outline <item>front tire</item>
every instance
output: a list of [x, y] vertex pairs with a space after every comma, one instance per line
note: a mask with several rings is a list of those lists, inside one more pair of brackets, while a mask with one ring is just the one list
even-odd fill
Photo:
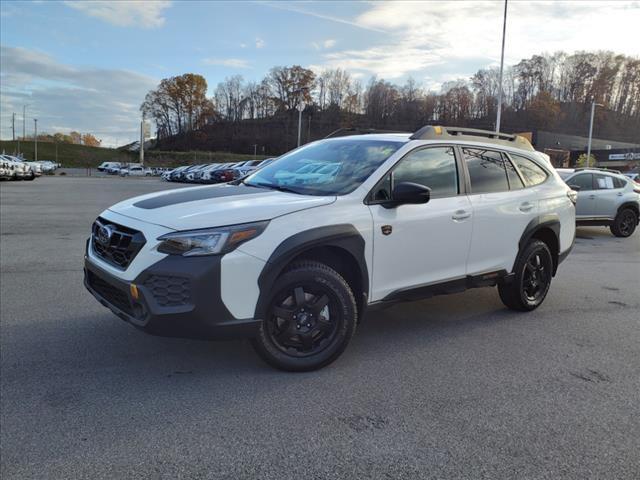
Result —
[[638, 218], [636, 213], [631, 208], [625, 208], [618, 213], [610, 227], [612, 234], [617, 237], [625, 238], [631, 236], [634, 232], [638, 223]]
[[515, 278], [509, 283], [499, 283], [498, 289], [501, 300], [508, 308], [519, 311], [532, 311], [542, 304], [548, 292], [551, 282], [553, 267], [553, 258], [547, 245], [542, 241], [535, 239], [528, 243], [520, 253], [514, 267]]
[[261, 358], [273, 367], [288, 371], [309, 371], [321, 368], [331, 363], [338, 358], [345, 349], [355, 332], [358, 312], [354, 295], [347, 283], [341, 275], [326, 265], [315, 261], [301, 261], [293, 264], [276, 280], [271, 291], [270, 300], [267, 314], [260, 327], [258, 334], [252, 341], [252, 345]]

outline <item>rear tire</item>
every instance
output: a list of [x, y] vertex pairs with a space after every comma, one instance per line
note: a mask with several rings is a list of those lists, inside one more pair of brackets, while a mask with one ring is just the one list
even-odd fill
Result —
[[542, 241], [535, 239], [528, 243], [518, 256], [514, 268], [515, 277], [508, 283], [499, 283], [498, 289], [501, 300], [508, 308], [519, 311], [529, 311], [533, 310], [542, 304], [548, 292], [551, 282], [553, 267], [553, 258], [547, 245]]
[[618, 213], [610, 227], [612, 234], [617, 237], [625, 238], [631, 236], [634, 232], [638, 223], [638, 218], [636, 212], [629, 208], [625, 208]]
[[273, 367], [288, 371], [309, 371], [321, 368], [333, 362], [342, 354], [355, 332], [358, 312], [354, 295], [344, 278], [334, 270], [324, 264], [314, 261], [301, 261], [293, 264], [276, 280], [271, 291], [268, 310], [257, 335], [252, 341], [252, 345], [261, 358]]

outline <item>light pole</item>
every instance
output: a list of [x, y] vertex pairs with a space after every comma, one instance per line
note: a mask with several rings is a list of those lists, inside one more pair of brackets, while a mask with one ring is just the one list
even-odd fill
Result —
[[22, 137], [23, 141], [26, 140], [25, 127], [26, 109], [27, 106], [29, 106], [29, 104], [25, 104], [27, 105], [23, 105], [23, 129], [22, 127], [23, 132], [21, 133], [23, 133]]
[[37, 161], [37, 135], [38, 137], [37, 128], [37, 121], [38, 121], [35, 117], [34, 120], [34, 128], [35, 132], [34, 139], [34, 146], [35, 144], [34, 151], [34, 161]]
[[507, 0], [505, 0], [504, 5], [503, 25], [502, 40], [501, 57], [499, 77], [498, 96], [496, 127], [495, 132], [500, 133], [501, 115], [502, 102], [503, 90], [503, 73], [504, 59], [505, 41], [506, 31], [507, 9]]
[[595, 111], [595, 106], [603, 106], [605, 105], [595, 103], [594, 97], [592, 95], [591, 100], [592, 100], [590, 120], [589, 131], [587, 151], [586, 166], [588, 169], [589, 167], [591, 151], [592, 137], [594, 119]]

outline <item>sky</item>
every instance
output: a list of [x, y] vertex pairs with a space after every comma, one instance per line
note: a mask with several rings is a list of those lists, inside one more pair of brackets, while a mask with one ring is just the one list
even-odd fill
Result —
[[[248, 80], [261, 80], [271, 67], [297, 64], [319, 71], [325, 68], [342, 68], [364, 81], [373, 76], [401, 84], [410, 76], [425, 88], [437, 91], [444, 82], [469, 77], [479, 69], [500, 64], [503, 1], [419, 1], [407, 2], [289, 1], [17, 1], [1, 0], [0, 13], [0, 139], [12, 138], [12, 112], [16, 114], [16, 135], [22, 135], [23, 105], [26, 105], [26, 134], [33, 134], [34, 118], [38, 118], [38, 131], [47, 133], [77, 131], [92, 133], [107, 146], [121, 145], [137, 139], [140, 119], [139, 107], [146, 93], [164, 78], [189, 72], [203, 75], [208, 83], [210, 96], [219, 80], [238, 73]], [[509, 1], [505, 56], [507, 66], [538, 53], [559, 51], [606, 50], [640, 57], [640, 43], [637, 33], [640, 22], [640, 1]]]

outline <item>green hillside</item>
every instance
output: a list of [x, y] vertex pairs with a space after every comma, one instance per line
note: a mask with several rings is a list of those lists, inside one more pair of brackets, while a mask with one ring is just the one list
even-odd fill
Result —
[[[38, 142], [38, 160], [49, 160], [60, 163], [65, 167], [96, 167], [106, 161], [138, 162], [138, 154], [114, 149], [71, 144]], [[187, 164], [210, 163], [240, 161], [254, 159], [253, 155], [221, 152], [205, 152], [201, 151], [185, 152], [178, 152], [156, 151], [145, 151], [145, 164], [151, 166], [177, 166]], [[9, 154], [16, 154], [19, 147], [25, 159], [34, 161], [34, 142], [21, 142], [18, 148], [18, 141], [0, 141], [0, 151]], [[266, 157], [259, 156], [256, 158], [261, 159]]]

